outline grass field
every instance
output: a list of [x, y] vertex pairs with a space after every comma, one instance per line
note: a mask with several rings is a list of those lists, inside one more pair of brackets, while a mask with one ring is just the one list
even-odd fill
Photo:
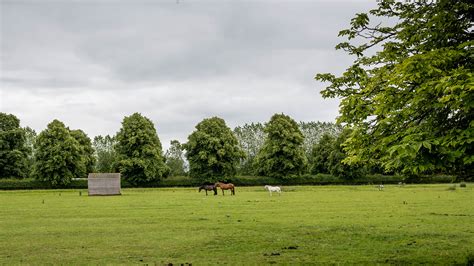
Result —
[[372, 186], [326, 186], [284, 187], [282, 196], [271, 196], [260, 187], [236, 188], [236, 196], [225, 195], [210, 196], [191, 188], [135, 189], [123, 189], [123, 196], [88, 197], [85, 190], [0, 191], [0, 264], [129, 264], [133, 263], [166, 264], [274, 264], [317, 264], [321, 263], [404, 264], [408, 263], [447, 264], [466, 264], [469, 258], [474, 261], [474, 184], [468, 184], [466, 188], [448, 189], [450, 185], [428, 185], [386, 186], [384, 191], [379, 191]]

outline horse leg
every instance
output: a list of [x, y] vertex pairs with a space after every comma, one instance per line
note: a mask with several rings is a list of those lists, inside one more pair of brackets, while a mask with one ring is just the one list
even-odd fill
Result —
[[208, 193], [206, 188], [205, 193], [206, 191], [206, 196], [208, 196]]
[[221, 188], [223, 196], [225, 196], [224, 193], [224, 189]]
[[217, 189], [215, 188], [212, 190], [214, 191], [214, 195], [217, 195]]

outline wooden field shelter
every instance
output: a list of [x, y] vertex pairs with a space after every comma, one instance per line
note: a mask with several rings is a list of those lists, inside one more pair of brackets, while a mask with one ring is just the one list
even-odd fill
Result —
[[120, 173], [90, 173], [88, 176], [88, 196], [113, 195], [121, 195], [121, 177]]

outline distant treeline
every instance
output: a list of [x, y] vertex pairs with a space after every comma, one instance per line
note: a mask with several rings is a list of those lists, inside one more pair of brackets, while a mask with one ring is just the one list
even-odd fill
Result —
[[348, 156], [344, 153], [343, 144], [352, 130], [332, 123], [324, 122], [296, 122], [285, 114], [276, 114], [266, 123], [252, 123], [239, 126], [231, 130], [222, 118], [214, 117], [205, 119], [196, 125], [196, 130], [190, 134], [185, 144], [173, 139], [169, 148], [164, 154], [154, 125], [151, 120], [137, 113], [123, 119], [122, 127], [116, 135], [96, 136], [91, 140], [82, 130], [69, 128], [60, 121], [55, 120], [48, 124], [46, 129], [38, 134], [29, 127], [20, 128], [20, 120], [12, 114], [0, 113], [0, 178], [31, 178], [52, 187], [63, 187], [73, 183], [74, 178], [86, 178], [89, 172], [120, 172], [126, 182], [132, 186], [156, 184], [171, 176], [188, 176], [197, 183], [231, 180], [235, 182], [237, 176], [265, 176], [274, 180], [279, 180], [279, 184], [318, 183], [322, 181], [308, 181], [308, 176], [329, 175], [336, 179], [328, 183], [348, 182], [357, 180], [363, 177], [385, 174], [392, 175], [396, 172], [384, 172], [382, 168], [376, 164], [347, 165], [341, 162]]

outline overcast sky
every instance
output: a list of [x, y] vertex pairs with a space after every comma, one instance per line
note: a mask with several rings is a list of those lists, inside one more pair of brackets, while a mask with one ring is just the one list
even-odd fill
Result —
[[184, 142], [199, 121], [207, 117], [218, 116], [224, 119], [231, 128], [250, 122], [265, 122], [275, 113], [284, 113], [299, 121], [334, 121], [338, 113], [338, 100], [322, 99], [319, 92], [324, 86], [314, 80], [314, 74], [321, 72], [341, 73], [354, 60], [341, 51], [335, 51], [334, 46], [343, 39], [337, 37], [338, 31], [347, 27], [355, 13], [364, 12], [376, 6], [376, 0], [278, 1], [193, 1], [187, 0], [151, 1], [42, 1], [24, 0], [10, 1], [0, 0], [1, 33], [0, 38], [0, 111], [13, 114], [20, 118], [22, 126], [29, 126], [40, 132], [54, 119], [59, 119], [72, 129], [82, 129], [92, 138], [97, 135], [116, 134], [124, 117], [138, 111], [153, 121], [164, 148], [168, 148], [171, 138]]

